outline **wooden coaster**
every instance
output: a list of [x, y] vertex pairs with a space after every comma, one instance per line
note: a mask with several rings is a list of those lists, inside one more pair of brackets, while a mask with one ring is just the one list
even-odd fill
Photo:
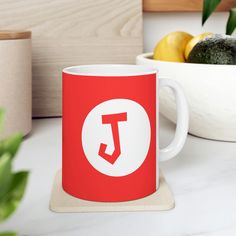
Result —
[[61, 182], [61, 178], [62, 176], [61, 171], [58, 171], [54, 180], [54, 182], [50, 202], [50, 209], [55, 212], [62, 212], [66, 213], [73, 212], [107, 212], [114, 211], [112, 212], [125, 211], [157, 211], [168, 210], [174, 208], [174, 199], [172, 194], [162, 174], [160, 176], [160, 185], [158, 191], [151, 195], [141, 199], [131, 201], [121, 202], [113, 202], [109, 203], [103, 202], [96, 202], [79, 199], [72, 196], [68, 194], [63, 190]]

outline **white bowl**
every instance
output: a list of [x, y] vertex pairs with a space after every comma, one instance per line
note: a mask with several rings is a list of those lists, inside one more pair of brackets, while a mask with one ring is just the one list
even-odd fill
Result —
[[[189, 104], [190, 116], [190, 128], [189, 132], [194, 135], [210, 139], [229, 141], [236, 141], [236, 65], [215, 65], [203, 64], [183, 63], [159, 61], [152, 59], [152, 53], [138, 55], [136, 59], [136, 64], [141, 64], [157, 68], [159, 71], [159, 77], [163, 77], [172, 79], [178, 82], [182, 86]], [[163, 115], [175, 123], [176, 117], [176, 111], [175, 107], [174, 96], [168, 88], [160, 90], [160, 110]]]

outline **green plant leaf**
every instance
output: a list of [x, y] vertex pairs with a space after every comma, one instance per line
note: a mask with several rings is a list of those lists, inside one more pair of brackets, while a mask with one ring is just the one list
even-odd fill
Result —
[[13, 176], [11, 172], [11, 159], [10, 154], [6, 153], [4, 155], [0, 157], [0, 200], [1, 202], [1, 198], [8, 192], [11, 185], [12, 178]]
[[2, 198], [0, 202], [0, 222], [3, 221], [9, 217], [17, 208], [24, 194], [27, 183], [28, 176], [29, 172], [25, 171], [19, 171], [21, 172], [14, 173], [13, 176], [9, 190]]
[[231, 35], [235, 29], [236, 27], [236, 7], [235, 7], [230, 10], [230, 14], [228, 19], [226, 29], [226, 33], [227, 35]]
[[5, 153], [9, 153], [11, 156], [13, 158], [18, 150], [22, 141], [23, 137], [21, 134], [15, 134], [5, 139], [0, 141], [0, 156], [4, 154]]
[[9, 231], [7, 232], [0, 233], [0, 236], [18, 236], [20, 235], [15, 232], [11, 232]]
[[222, 1], [220, 0], [204, 0], [203, 5], [202, 20], [202, 25], [204, 25], [204, 24], [209, 17], [213, 12], [219, 4]]

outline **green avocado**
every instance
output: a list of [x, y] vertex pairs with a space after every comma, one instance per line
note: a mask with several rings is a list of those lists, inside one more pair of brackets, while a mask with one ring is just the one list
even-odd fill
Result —
[[213, 64], [223, 64], [236, 65], [236, 38], [230, 36], [222, 35], [214, 35], [209, 37], [208, 37], [198, 42], [193, 48], [188, 57], [187, 62], [190, 63]]

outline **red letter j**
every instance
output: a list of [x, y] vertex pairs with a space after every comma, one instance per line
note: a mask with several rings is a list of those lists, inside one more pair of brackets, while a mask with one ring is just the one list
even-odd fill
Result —
[[113, 153], [111, 155], [106, 153], [107, 144], [101, 143], [100, 146], [98, 154], [107, 161], [112, 164], [114, 164], [117, 159], [120, 155], [121, 154], [120, 145], [119, 131], [118, 126], [118, 122], [123, 121], [127, 121], [127, 112], [123, 113], [121, 113], [105, 115], [102, 115], [102, 123], [105, 124], [109, 124], [111, 125], [112, 133], [113, 137], [114, 149]]

